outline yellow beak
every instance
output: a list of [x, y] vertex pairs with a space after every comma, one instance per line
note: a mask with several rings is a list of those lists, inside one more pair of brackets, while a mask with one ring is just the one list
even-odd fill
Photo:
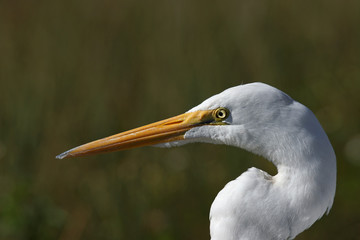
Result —
[[174, 141], [183, 140], [186, 132], [192, 128], [208, 124], [216, 123], [216, 119], [214, 115], [214, 110], [204, 110], [202, 111], [197, 111], [183, 114], [164, 120], [150, 124], [101, 139], [76, 147], [57, 156], [56, 158], [61, 159], [65, 158], [83, 156], [106, 152], [118, 151], [138, 147], [152, 145]]

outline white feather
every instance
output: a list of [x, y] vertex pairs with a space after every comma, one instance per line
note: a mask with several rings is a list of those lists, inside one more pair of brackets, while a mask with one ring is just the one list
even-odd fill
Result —
[[230, 88], [206, 100], [189, 111], [213, 109], [220, 107], [225, 107], [229, 109], [230, 115], [226, 120], [227, 125], [214, 126], [210, 125], [194, 128], [185, 133], [185, 141], [173, 142], [162, 146], [172, 146], [192, 142], [207, 142], [217, 144], [225, 144], [235, 146], [263, 156], [275, 164], [278, 171], [277, 175], [272, 176], [256, 168], [251, 168], [236, 179], [228, 183], [219, 193], [212, 204], [210, 214], [210, 231], [212, 240], [269, 239], [291, 239], [309, 227], [327, 211], [331, 208], [335, 194], [336, 182], [336, 159], [335, 154], [326, 134], [314, 115], [308, 108], [297, 102], [281, 91], [263, 83], [254, 83]]

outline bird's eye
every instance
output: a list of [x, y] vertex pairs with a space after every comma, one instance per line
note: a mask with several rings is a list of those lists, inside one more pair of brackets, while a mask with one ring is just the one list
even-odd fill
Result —
[[225, 119], [229, 116], [229, 110], [226, 108], [220, 107], [222, 108], [219, 108], [215, 110], [213, 115], [214, 115], [215, 120], [220, 121], [224, 120]]

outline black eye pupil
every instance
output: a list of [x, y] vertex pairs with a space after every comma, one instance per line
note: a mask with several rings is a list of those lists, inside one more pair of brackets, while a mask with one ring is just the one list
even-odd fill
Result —
[[224, 110], [220, 110], [220, 112], [219, 110], [217, 114], [218, 118], [224, 118], [226, 116], [226, 112], [225, 114]]

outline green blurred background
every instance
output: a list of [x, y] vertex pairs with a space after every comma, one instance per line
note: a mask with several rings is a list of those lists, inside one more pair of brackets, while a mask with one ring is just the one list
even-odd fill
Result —
[[97, 0], [77, 1], [64, 0], [14, 1], [0, 0], [0, 239], [70, 239], [157, 239], [161, 240], [184, 239], [209, 239], [208, 211], [213, 200], [223, 186], [253, 165], [276, 175], [276, 169], [265, 160], [237, 148], [201, 144], [195, 144], [173, 149], [143, 148], [85, 158], [57, 160], [56, 155], [70, 148], [89, 141], [184, 112], [208, 97], [232, 86], [255, 81], [265, 82], [284, 91], [313, 110], [328, 134], [338, 158], [338, 184], [334, 205], [330, 213], [296, 239], [360, 239], [360, 0], [301, 1], [165, 1]]

